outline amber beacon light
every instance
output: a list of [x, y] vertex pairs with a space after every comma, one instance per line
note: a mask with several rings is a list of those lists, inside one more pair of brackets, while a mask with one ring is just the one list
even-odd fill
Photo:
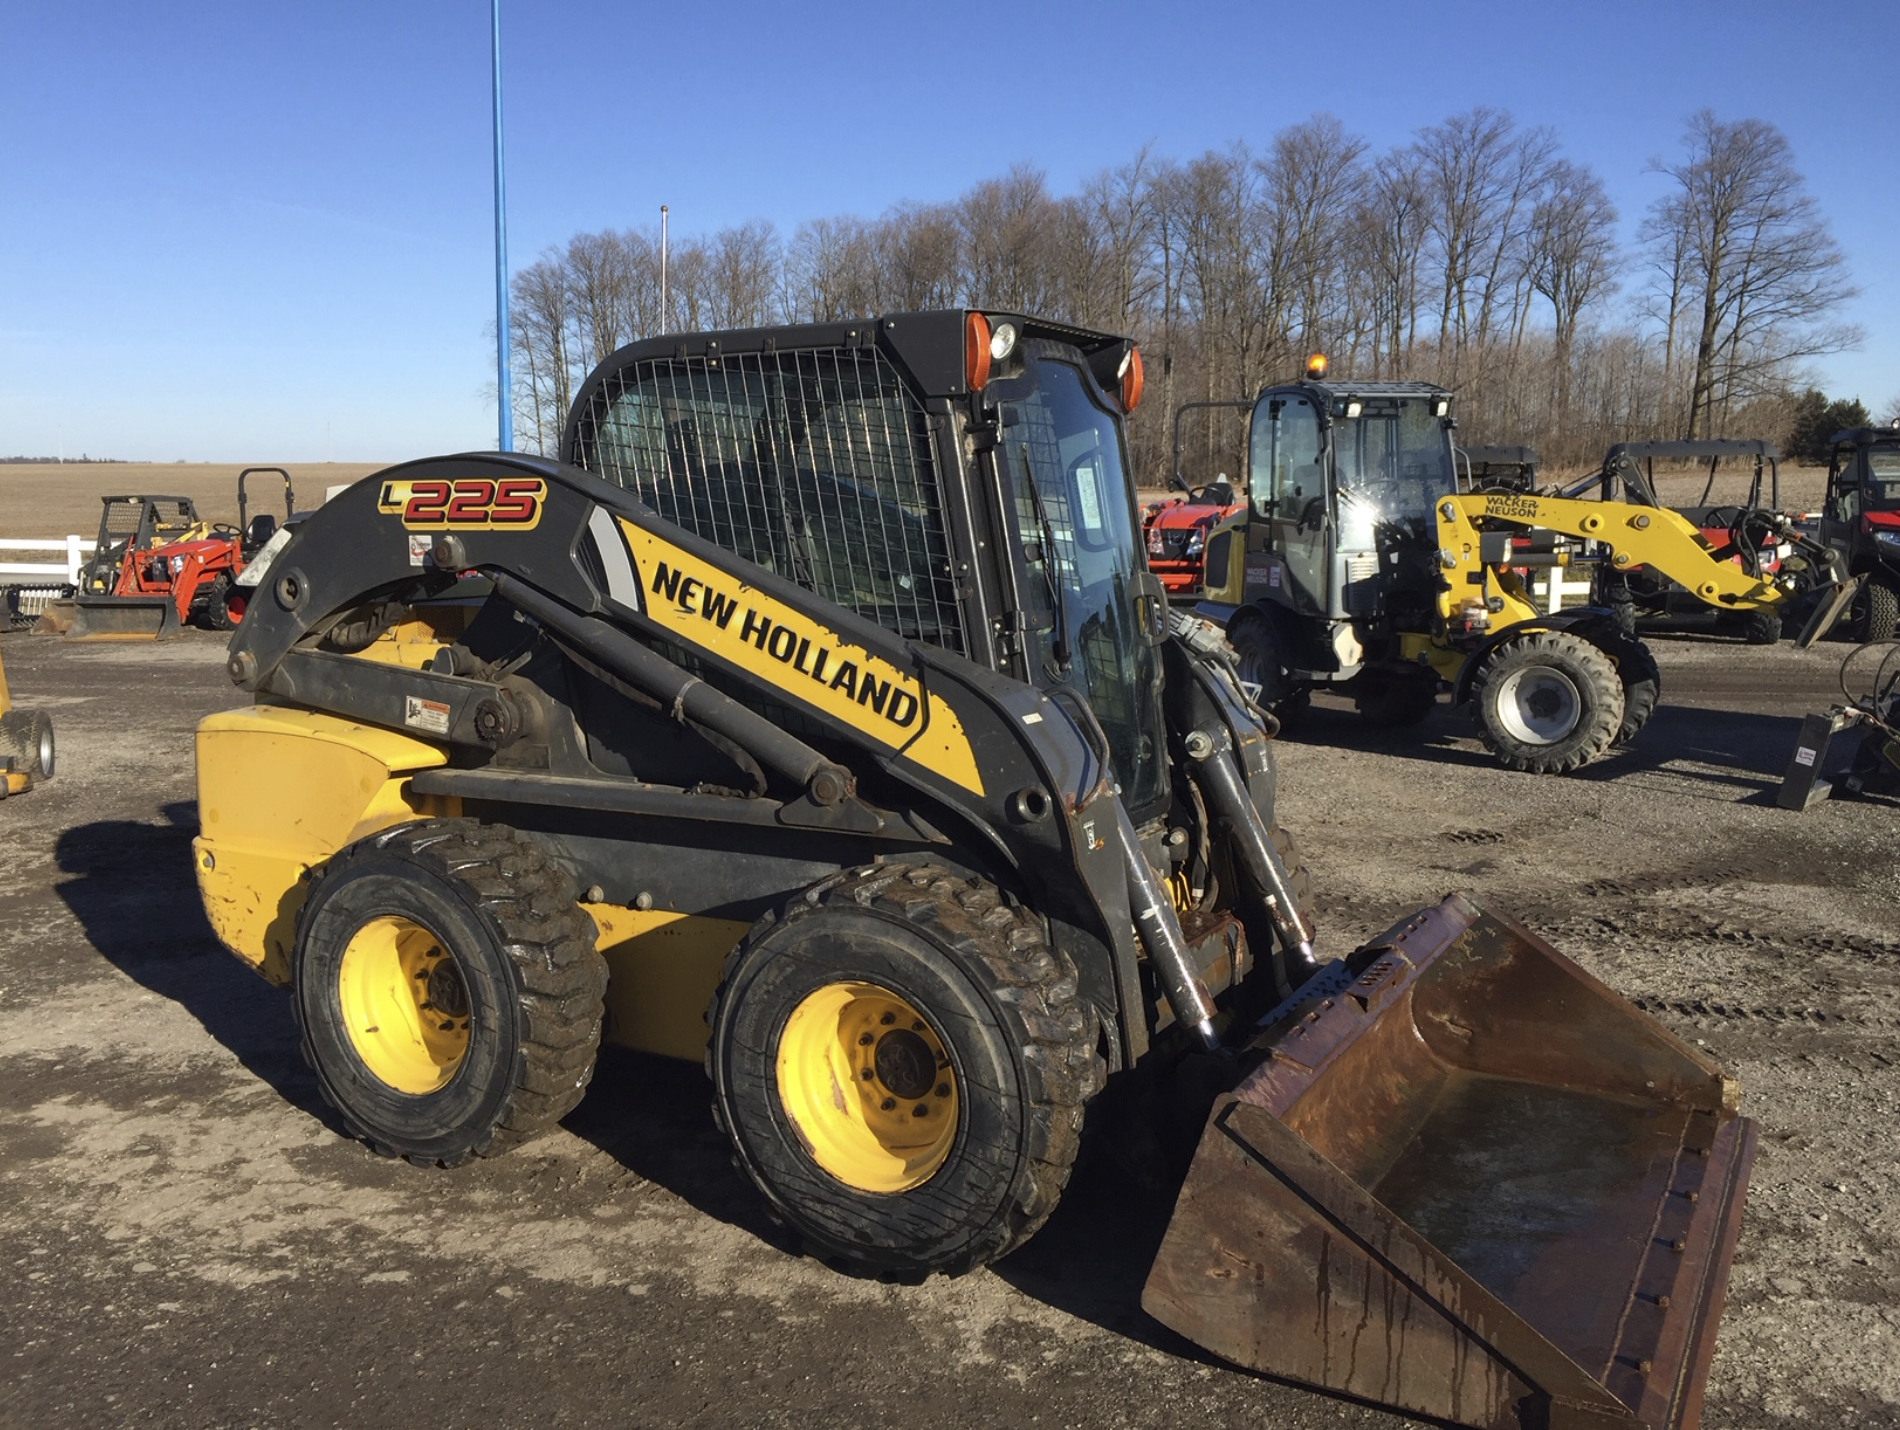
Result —
[[1120, 400], [1125, 413], [1132, 413], [1140, 402], [1144, 388], [1144, 373], [1142, 359], [1138, 348], [1131, 346], [1120, 370]]
[[1306, 375], [1310, 378], [1316, 380], [1324, 379], [1328, 370], [1328, 359], [1324, 353], [1313, 353], [1306, 359]]
[[970, 312], [966, 320], [966, 385], [971, 392], [979, 391], [985, 387], [989, 378], [991, 365], [991, 329], [987, 318], [979, 312]]

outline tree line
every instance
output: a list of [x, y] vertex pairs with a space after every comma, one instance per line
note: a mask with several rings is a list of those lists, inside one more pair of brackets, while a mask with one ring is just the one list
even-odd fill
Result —
[[[1129, 425], [1138, 476], [1154, 483], [1169, 469], [1170, 413], [1185, 400], [1245, 400], [1265, 384], [1297, 375], [1308, 352], [1327, 352], [1335, 379], [1428, 379], [1456, 390], [1462, 441], [1535, 444], [1548, 467], [1584, 466], [1616, 440], [1737, 435], [1780, 437], [1791, 424], [1806, 360], [1855, 345], [1860, 332], [1836, 316], [1854, 293], [1842, 255], [1779, 130], [1762, 120], [1691, 116], [1676, 157], [1651, 163], [1668, 185], [1643, 216], [1634, 246], [1618, 242], [1619, 214], [1598, 173], [1564, 155], [1555, 134], [1482, 106], [1420, 130], [1411, 142], [1379, 152], [1327, 114], [1284, 128], [1261, 150], [1240, 143], [1180, 161], [1145, 150], [1061, 196], [1035, 167], [1022, 163], [946, 202], [901, 202], [875, 218], [837, 216], [804, 221], [788, 238], [764, 220], [673, 240], [663, 267], [658, 234], [649, 227], [579, 234], [512, 276], [516, 427], [525, 445], [552, 452], [577, 383], [614, 349], [641, 336], [956, 306], [1006, 308], [1135, 335], [1147, 359], [1149, 400]], [[1239, 471], [1244, 415], [1210, 408], [1189, 422], [1184, 467], [1191, 481]]]

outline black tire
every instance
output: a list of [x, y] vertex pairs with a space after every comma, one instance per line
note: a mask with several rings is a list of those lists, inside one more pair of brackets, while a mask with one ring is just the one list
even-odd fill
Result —
[[[940, 1271], [955, 1274], [989, 1263], [1025, 1242], [1055, 1209], [1078, 1149], [1084, 1104], [1105, 1081], [1094, 1018], [1078, 1000], [1075, 973], [1032, 915], [1007, 903], [993, 886], [934, 866], [884, 865], [821, 883], [762, 920], [729, 956], [709, 1013], [708, 1059], [718, 1121], [731, 1137], [738, 1163], [811, 1251], [861, 1274], [911, 1276]], [[920, 1109], [946, 1116], [940, 1142], [877, 1189], [868, 1174], [847, 1181], [820, 1158], [838, 1162], [824, 1110], [801, 1097], [805, 1019], [838, 989], [897, 999], [916, 1018], [886, 1034], [851, 1033], [851, 1003], [820, 1029], [857, 1067], [859, 1122]], [[941, 1082], [893, 1090], [885, 1081], [885, 1048], [900, 1034], [934, 1057]], [[834, 1076], [829, 1097], [848, 1122]]]
[[1900, 591], [1881, 576], [1873, 575], [1865, 580], [1855, 602], [1854, 625], [1856, 639], [1861, 643], [1892, 640], [1900, 630]]
[[0, 717], [0, 755], [10, 756], [16, 770], [35, 780], [51, 778], [55, 770], [56, 748], [51, 717], [42, 711], [13, 710]]
[[1258, 706], [1271, 712], [1285, 724], [1291, 724], [1310, 706], [1310, 690], [1294, 682], [1283, 636], [1269, 619], [1255, 616], [1235, 623], [1227, 635], [1235, 651], [1237, 668], [1241, 681], [1259, 686]]
[[[457, 818], [399, 825], [348, 847], [321, 868], [299, 914], [292, 966], [293, 1003], [305, 1058], [317, 1072], [321, 1092], [351, 1131], [381, 1153], [424, 1165], [454, 1166], [473, 1155], [494, 1155], [552, 1126], [578, 1103], [591, 1076], [600, 1033], [606, 968], [571, 878], [550, 864], [541, 848], [506, 828]], [[438, 1032], [417, 1033], [411, 1050], [395, 1050], [381, 1027], [392, 1007], [418, 1026], [424, 1014], [462, 1048], [455, 1060], [439, 1067], [440, 1086], [390, 1079], [389, 1069], [423, 1067]], [[344, 962], [352, 947], [373, 968], [379, 926], [401, 928], [383, 967], [401, 966], [400, 978], [350, 971]], [[411, 989], [410, 978], [425, 979], [418, 1013], [400, 1007], [390, 988]], [[428, 973], [410, 970], [412, 955]]]
[[1616, 745], [1628, 744], [1648, 722], [1660, 701], [1661, 672], [1653, 654], [1641, 639], [1623, 634], [1613, 628], [1596, 627], [1581, 632], [1614, 662], [1623, 693], [1623, 716], [1615, 740]]
[[1615, 664], [1603, 650], [1578, 635], [1562, 631], [1540, 631], [1508, 640], [1486, 657], [1473, 678], [1471, 689], [1474, 719], [1485, 745], [1509, 768], [1532, 773], [1567, 773], [1595, 761], [1617, 740], [1624, 722], [1624, 694]]
[[231, 577], [225, 573], [219, 573], [210, 583], [203, 608], [203, 621], [209, 629], [222, 632], [232, 630], [236, 623], [232, 618], [227, 607], [227, 601], [232, 585]]
[[1360, 715], [1370, 724], [1383, 728], [1403, 728], [1420, 724], [1433, 713], [1437, 703], [1437, 677], [1432, 675], [1401, 675], [1385, 673], [1370, 673], [1361, 675], [1355, 688], [1355, 706]]
[[1743, 612], [1735, 621], [1735, 632], [1749, 645], [1771, 647], [1779, 643], [1782, 637], [1782, 620], [1779, 606]]

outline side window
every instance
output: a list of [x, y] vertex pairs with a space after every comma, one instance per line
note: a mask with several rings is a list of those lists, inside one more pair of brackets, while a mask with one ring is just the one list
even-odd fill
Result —
[[1882, 447], [1869, 450], [1865, 456], [1867, 479], [1866, 501], [1871, 505], [1890, 507], [1900, 502], [1900, 448]]
[[1298, 521], [1313, 500], [1325, 497], [1320, 455], [1320, 429], [1317, 411], [1302, 397], [1268, 397], [1256, 409], [1252, 427], [1250, 458], [1250, 487], [1256, 515]]

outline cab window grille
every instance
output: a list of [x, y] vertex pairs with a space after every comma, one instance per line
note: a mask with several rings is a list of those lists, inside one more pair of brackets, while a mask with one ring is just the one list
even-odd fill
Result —
[[875, 350], [823, 348], [725, 356], [647, 359], [630, 364], [604, 381], [579, 444], [579, 464], [636, 494], [664, 518], [903, 636], [962, 653], [967, 650], [941, 512], [941, 500], [923, 408], [886, 359]]

